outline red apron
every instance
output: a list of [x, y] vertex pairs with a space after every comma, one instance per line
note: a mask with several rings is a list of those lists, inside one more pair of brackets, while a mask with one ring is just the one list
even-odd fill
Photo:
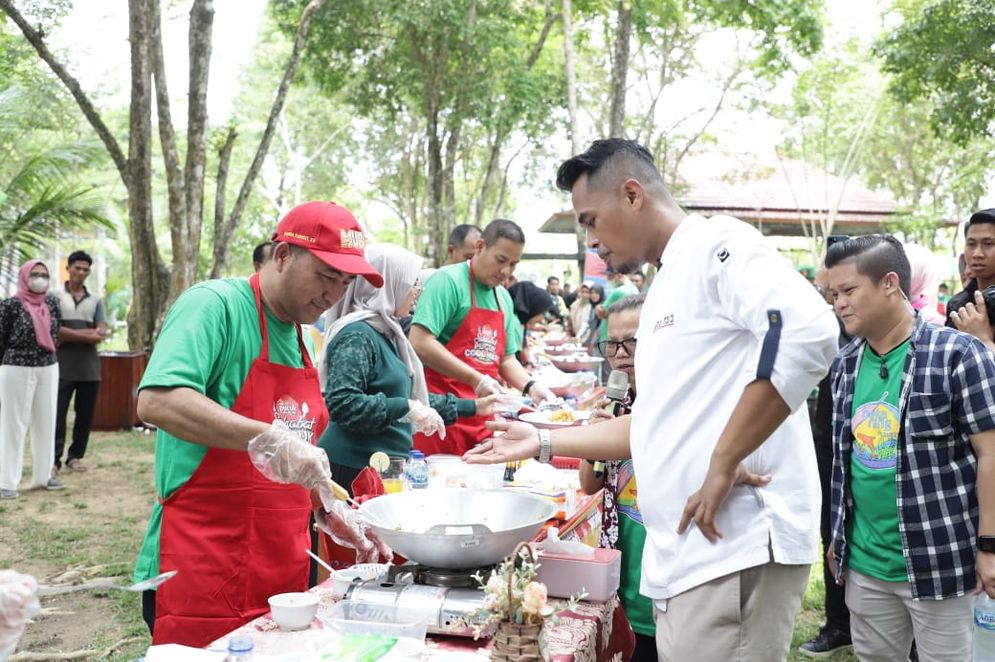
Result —
[[[500, 380], [499, 370], [506, 344], [505, 321], [495, 289], [494, 294], [498, 309], [494, 311], [476, 307], [475, 294], [475, 283], [471, 262], [470, 274], [471, 307], [465, 319], [444, 347], [457, 358], [482, 374]], [[484, 425], [486, 418], [479, 416], [459, 418], [453, 425], [447, 426], [445, 440], [436, 435], [413, 434], [413, 446], [427, 455], [443, 453], [461, 455], [491, 435]], [[425, 366], [424, 370], [428, 391], [439, 394], [452, 393], [461, 398], [477, 399], [474, 388]]]
[[[264, 477], [252, 464], [247, 452], [210, 448], [189, 480], [163, 502], [160, 541], [160, 572], [179, 569], [177, 576], [157, 589], [153, 644], [175, 643], [201, 647], [268, 611], [267, 599], [274, 594], [306, 590], [308, 577], [309, 519], [311, 504], [308, 490], [296, 484], [278, 484]], [[258, 274], [249, 279], [256, 299], [262, 341], [260, 354], [254, 361], [231, 411], [268, 424], [279, 417], [308, 442], [314, 444], [329, 421], [316, 374], [297, 325], [297, 334], [304, 368], [296, 368], [270, 363], [265, 315], [261, 301]]]

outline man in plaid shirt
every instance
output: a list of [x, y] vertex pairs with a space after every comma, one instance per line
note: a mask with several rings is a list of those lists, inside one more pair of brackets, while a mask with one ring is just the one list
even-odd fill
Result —
[[905, 660], [914, 636], [922, 660], [961, 662], [970, 659], [973, 595], [984, 589], [995, 598], [995, 357], [974, 337], [918, 319], [907, 301], [911, 269], [900, 243], [891, 236], [857, 237], [830, 247], [826, 260], [835, 310], [855, 340], [841, 350], [831, 369], [834, 399], [833, 544], [827, 559], [839, 583], [845, 582], [854, 648], [861, 662]]

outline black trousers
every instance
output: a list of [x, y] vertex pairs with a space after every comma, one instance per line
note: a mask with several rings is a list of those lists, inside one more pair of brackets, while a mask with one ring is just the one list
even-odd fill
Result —
[[816, 444], [815, 449], [822, 490], [821, 528], [821, 537], [823, 545], [823, 565], [825, 589], [824, 607], [826, 615], [826, 624], [832, 628], [846, 633], [850, 633], [850, 614], [845, 602], [845, 588], [837, 584], [829, 569], [826, 559], [826, 552], [831, 544], [831, 485], [833, 458], [833, 449], [822, 444]]
[[150, 635], [154, 635], [154, 625], [156, 613], [156, 590], [145, 590], [142, 595], [142, 616], [149, 630]]
[[629, 662], [657, 662], [658, 660], [655, 637], [638, 633], [635, 633], [635, 646], [633, 654]]
[[82, 459], [85, 454], [91, 430], [100, 383], [99, 381], [75, 381], [60, 378], [59, 382], [55, 439], [55, 465], [61, 468], [63, 451], [65, 445], [67, 426], [67, 417], [70, 401], [75, 391], [75, 420], [72, 437], [72, 444], [68, 450], [67, 461], [74, 459]]

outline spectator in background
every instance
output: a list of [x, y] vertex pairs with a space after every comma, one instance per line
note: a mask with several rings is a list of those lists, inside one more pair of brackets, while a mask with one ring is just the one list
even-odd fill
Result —
[[580, 340], [588, 349], [589, 354], [596, 355], [598, 342], [601, 340], [601, 328], [603, 321], [601, 315], [597, 312], [602, 306], [605, 300], [604, 289], [601, 285], [593, 284], [590, 287], [589, 301], [590, 311], [587, 320], [587, 325], [585, 337], [579, 337]]
[[554, 275], [547, 278], [547, 286], [546, 290], [551, 301], [552, 305], [551, 312], [557, 319], [564, 320], [568, 314], [568, 308], [564, 300], [561, 295], [560, 279]]
[[938, 311], [936, 257], [926, 248], [917, 244], [905, 244], [904, 249], [909, 262], [911, 270], [910, 293], [910, 303], [920, 316], [929, 322], [943, 326], [946, 318]]
[[629, 274], [629, 279], [633, 286], [637, 288], [638, 292], [643, 292], [646, 288], [646, 282], [645, 277], [642, 271], [638, 270]]
[[[612, 288], [602, 304], [596, 307], [596, 314], [602, 320], [606, 319], [607, 315], [607, 309], [615, 302], [627, 296], [638, 293], [637, 289], [630, 281], [625, 274], [609, 268], [607, 272], [608, 280], [609, 284]], [[600, 332], [599, 341], [607, 339], [607, 325], [602, 323], [600, 326]]]
[[970, 269], [967, 264], [966, 256], [963, 252], [959, 257], [958, 264], [960, 277], [962, 288], [967, 288], [972, 276]]
[[55, 432], [55, 463], [56, 471], [62, 467], [61, 459], [65, 443], [69, 403], [75, 394], [75, 419], [71, 446], [68, 451], [66, 466], [73, 471], [85, 471], [84, 458], [92, 425], [101, 376], [97, 345], [108, 335], [102, 298], [90, 294], [84, 284], [91, 271], [93, 258], [83, 251], [75, 251], [69, 255], [67, 263], [68, 279], [58, 293], [61, 315], [61, 324], [58, 334], [59, 345], [57, 350], [59, 369], [57, 414]]
[[947, 283], [942, 282], [938, 285], [937, 292], [938, 303], [937, 308], [940, 313], [945, 316], [946, 314], [946, 307], [951, 297]]
[[576, 291], [573, 291], [572, 285], [568, 282], [562, 285], [561, 296], [568, 310], [576, 299], [578, 295]]
[[569, 333], [578, 340], [583, 341], [587, 335], [589, 320], [592, 311], [591, 300], [591, 287], [594, 281], [584, 281], [579, 290], [577, 298], [570, 307], [569, 318], [570, 326]]
[[478, 226], [469, 224], [456, 225], [449, 235], [447, 249], [447, 260], [443, 266], [463, 263], [472, 258], [476, 251], [476, 242], [482, 237], [482, 230]]
[[30, 431], [32, 446], [32, 488], [63, 489], [63, 485], [54, 476], [54, 440], [59, 369], [57, 361], [56, 346], [61, 314], [58, 300], [48, 294], [50, 277], [47, 267], [41, 260], [29, 260], [19, 270], [17, 294], [0, 302], [0, 409], [0, 499], [16, 499], [23, 466], [23, 449], [25, 434]]
[[532, 363], [529, 342], [532, 330], [541, 330], [547, 320], [547, 314], [554, 316], [556, 311], [554, 302], [550, 298], [549, 294], [533, 283], [526, 281], [520, 281], [513, 285], [509, 290], [512, 300], [515, 314], [523, 328], [521, 348], [518, 353], [518, 357], [521, 363], [528, 368]]
[[973, 214], [965, 226], [965, 250], [963, 254], [967, 264], [970, 279], [962, 291], [953, 296], [947, 305], [947, 326], [954, 327], [953, 313], [958, 312], [968, 304], [983, 305], [983, 300], [980, 295], [988, 286], [995, 285], [995, 208], [978, 211]]
[[255, 272], [259, 272], [262, 266], [271, 259], [273, 250], [273, 242], [263, 242], [255, 247], [253, 251], [253, 263]]

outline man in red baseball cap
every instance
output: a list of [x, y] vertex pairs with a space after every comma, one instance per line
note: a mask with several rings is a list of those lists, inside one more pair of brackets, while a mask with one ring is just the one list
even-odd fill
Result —
[[327, 455], [314, 445], [328, 421], [310, 346], [306, 346], [300, 325], [313, 323], [342, 297], [356, 275], [381, 288], [384, 278], [364, 260], [365, 235], [350, 210], [331, 202], [308, 202], [292, 209], [278, 224], [271, 257], [251, 279], [220, 279], [199, 283], [182, 294], [169, 311], [139, 388], [138, 411], [143, 420], [158, 427], [156, 450], [156, 499], [134, 576], [142, 580], [170, 570], [179, 570], [175, 578], [143, 596], [143, 615], [157, 643], [176, 643], [201, 647], [267, 611], [269, 595], [306, 589], [308, 576], [309, 519], [314, 502], [316, 519], [334, 529], [338, 539], [356, 548], [360, 562], [391, 554], [348, 508], [331, 496]]

